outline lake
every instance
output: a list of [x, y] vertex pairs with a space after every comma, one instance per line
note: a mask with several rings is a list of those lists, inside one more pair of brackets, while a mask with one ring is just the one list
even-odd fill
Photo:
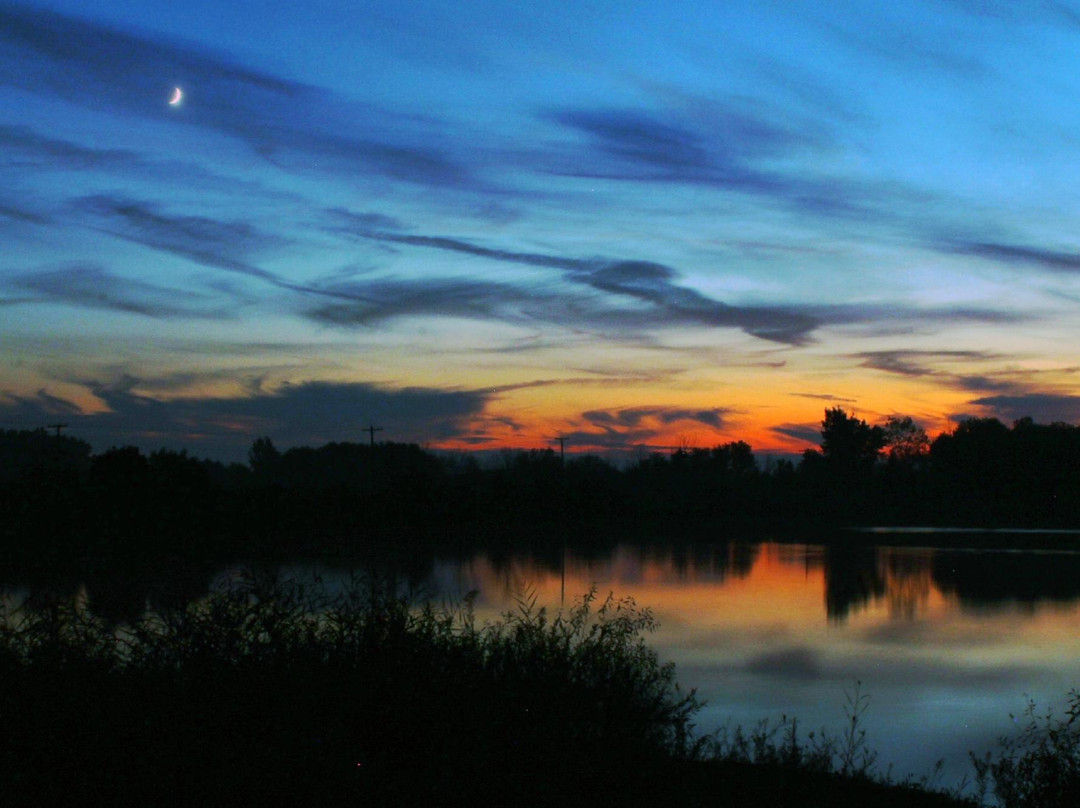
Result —
[[[1064, 705], [1068, 692], [1080, 683], [1080, 550], [1014, 550], [1007, 535], [994, 537], [994, 550], [910, 546], [913, 540], [936, 544], [943, 536], [877, 533], [840, 544], [757, 542], [698, 543], [682, 546], [624, 544], [589, 555], [570, 549], [538, 556], [517, 552], [494, 556], [483, 552], [454, 559], [417, 559], [396, 569], [423, 598], [453, 604], [475, 589], [478, 619], [495, 619], [525, 597], [554, 610], [574, 602], [593, 587], [652, 610], [660, 626], [647, 640], [663, 659], [676, 663], [678, 682], [707, 702], [696, 723], [704, 733], [729, 723], [751, 728], [763, 719], [797, 716], [802, 731], [826, 728], [838, 734], [843, 728], [845, 699], [859, 681], [870, 702], [862, 721], [882, 769], [892, 764], [895, 777], [927, 775], [939, 759], [945, 760], [939, 786], [952, 786], [972, 771], [967, 753], [994, 749], [997, 737], [1015, 730], [1009, 714], [1022, 715], [1030, 696], [1041, 708]], [[90, 577], [78, 587], [92, 609], [120, 622], [166, 601], [163, 592], [182, 577], [175, 565]], [[325, 563], [292, 563], [278, 572], [302, 581], [317, 575], [333, 591], [354, 571]], [[203, 567], [179, 586], [185, 598], [196, 597], [235, 574], [236, 568]], [[7, 586], [8, 602], [23, 600], [30, 588]], [[1057, 548], [1077, 547], [1080, 537], [1057, 537]]]
[[[927, 775], [940, 758], [945, 762], [938, 785], [950, 787], [972, 771], [967, 753], [994, 749], [998, 737], [1012, 732], [1030, 697], [1042, 708], [1063, 705], [1068, 692], [1080, 683], [1080, 551], [982, 550], [880, 545], [853, 547], [763, 542], [702, 545], [680, 548], [621, 546], [601, 557], [583, 557], [568, 549], [564, 559], [477, 555], [466, 560], [438, 561], [419, 581], [419, 590], [438, 601], [454, 602], [475, 589], [478, 616], [493, 619], [526, 596], [553, 609], [572, 602], [595, 585], [601, 595], [629, 596], [653, 611], [661, 626], [647, 639], [662, 658], [676, 663], [678, 681], [707, 701], [697, 724], [705, 732], [726, 724], [754, 727], [761, 719], [797, 716], [803, 731], [824, 727], [838, 734], [844, 725], [845, 694], [853, 694], [857, 681], [870, 700], [863, 722], [882, 769], [891, 764], [896, 777]], [[288, 570], [302, 579], [317, 568], [300, 564]], [[343, 571], [318, 569], [329, 584]]]

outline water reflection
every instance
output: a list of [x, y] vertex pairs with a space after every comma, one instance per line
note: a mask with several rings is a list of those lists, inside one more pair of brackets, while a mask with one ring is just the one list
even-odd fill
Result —
[[852, 609], [861, 608], [873, 599], [881, 598], [886, 590], [886, 580], [880, 565], [878, 549], [874, 547], [846, 548], [829, 547], [826, 551], [824, 565], [825, 607], [827, 615], [833, 620], [844, 620]]
[[[872, 742], [900, 774], [927, 772], [940, 756], [946, 759], [946, 776], [956, 778], [967, 771], [967, 751], [991, 749], [997, 737], [1012, 730], [1008, 715], [1023, 710], [1028, 695], [1049, 707], [1075, 686], [1080, 660], [1080, 553], [955, 550], [909, 547], [722, 542], [676, 546], [623, 544], [608, 553], [565, 551], [482, 553], [453, 558], [370, 559], [349, 564], [310, 562], [264, 567], [259, 574], [307, 581], [318, 577], [331, 591], [356, 577], [378, 578], [437, 602], [453, 603], [475, 589], [478, 620], [494, 619], [524, 596], [555, 609], [592, 588], [634, 598], [655, 613], [662, 627], [649, 641], [662, 657], [676, 662], [679, 681], [709, 701], [698, 722], [706, 731], [730, 720], [750, 726], [766, 716], [797, 715], [805, 728], [840, 725], [844, 690], [860, 679], [873, 701], [867, 717]], [[39, 606], [83, 592], [88, 608], [115, 624], [133, 621], [146, 611], [173, 608], [205, 595], [239, 568], [174, 562], [85, 571], [60, 577], [11, 579], [6, 587], [8, 604]]]
[[679, 587], [707, 583], [721, 587], [750, 577], [773, 593], [773, 600], [806, 609], [807, 603], [791, 601], [794, 572], [804, 579], [797, 589], [820, 587], [825, 617], [839, 625], [861, 612], [884, 605], [891, 619], [913, 620], [932, 611], [933, 604], [946, 600], [967, 611], [1029, 610], [1046, 603], [1073, 604], [1080, 600], [1080, 552], [952, 549], [909, 547], [722, 542], [679, 545], [623, 545], [604, 553], [551, 549], [535, 552], [478, 553], [449, 559], [436, 556], [370, 559], [342, 563], [310, 562], [215, 565], [178, 559], [122, 565], [89, 565], [77, 571], [24, 577], [0, 572], [0, 587], [20, 590], [30, 605], [68, 599], [83, 591], [90, 607], [98, 616], [115, 623], [134, 621], [146, 611], [176, 608], [203, 596], [240, 568], [277, 578], [325, 574], [339, 582], [356, 575], [392, 579], [417, 597], [456, 598], [475, 588], [491, 603], [508, 603], [526, 591], [544, 593], [550, 605], [560, 605], [550, 595], [553, 587], [572, 596], [595, 584], [617, 588], [644, 601], [642, 586]]
[[[567, 555], [564, 591], [577, 594], [593, 587], [632, 597], [653, 609], [662, 626], [649, 642], [665, 657], [676, 662], [680, 681], [710, 702], [699, 722], [706, 729], [732, 721], [750, 726], [766, 716], [797, 715], [806, 728], [842, 725], [844, 690], [860, 679], [873, 701], [867, 720], [872, 742], [900, 774], [929, 772], [939, 758], [945, 758], [945, 777], [955, 781], [969, 771], [967, 752], [992, 749], [998, 737], [1013, 730], [1008, 715], [1022, 711], [1028, 694], [1049, 707], [1077, 685], [1080, 636], [1074, 629], [1080, 613], [1080, 554], [959, 551], [927, 548], [819, 546], [765, 543], [670, 548], [622, 546], [603, 559]], [[492, 619], [526, 589], [542, 602], [557, 607], [564, 577], [561, 565], [523, 558], [492, 560], [482, 555], [435, 568], [447, 596], [478, 588], [481, 614]]]
[[1049, 601], [1070, 602], [1080, 598], [1080, 554], [1059, 552], [1022, 552], [1006, 551], [992, 552], [958, 552], [935, 554], [933, 561], [933, 573], [935, 581], [942, 591], [956, 596], [964, 605], [976, 608], [993, 608], [1012, 603], [1031, 605]]

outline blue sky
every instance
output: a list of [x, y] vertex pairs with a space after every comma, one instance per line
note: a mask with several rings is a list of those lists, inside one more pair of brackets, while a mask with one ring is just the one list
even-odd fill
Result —
[[197, 455], [241, 459], [254, 436], [268, 434], [282, 445], [363, 439], [362, 426], [383, 425], [385, 438], [446, 447], [546, 446], [561, 434], [578, 450], [626, 450], [747, 440], [758, 450], [796, 451], [813, 438], [824, 407], [839, 405], [871, 421], [908, 413], [934, 433], [967, 414], [1080, 423], [1077, 212], [1080, 7], [1064, 3], [466, 3], [62, 2], [0, 2], [0, 428], [33, 428], [60, 420], [95, 446], [186, 447]]

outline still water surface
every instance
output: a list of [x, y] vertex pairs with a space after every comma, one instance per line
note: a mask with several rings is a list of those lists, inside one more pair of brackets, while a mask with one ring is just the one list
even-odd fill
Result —
[[[707, 701], [697, 724], [705, 732], [728, 723], [752, 727], [761, 719], [795, 715], [805, 730], [825, 727], [838, 734], [844, 723], [844, 698], [858, 680], [871, 699], [865, 718], [868, 740], [897, 777], [926, 775], [940, 758], [945, 761], [940, 786], [952, 786], [971, 771], [967, 752], [994, 749], [997, 737], [1015, 730], [1009, 713], [1021, 715], [1030, 696], [1042, 706], [1062, 705], [1069, 690], [1080, 685], [1080, 552], [986, 551], [877, 546], [846, 550], [812, 545], [756, 543], [701, 546], [684, 550], [622, 546], [603, 558], [584, 558], [567, 551], [564, 562], [520, 557], [494, 559], [482, 554], [464, 561], [436, 561], [421, 588], [433, 599], [452, 602], [477, 589], [477, 616], [495, 619], [525, 593], [553, 609], [570, 604], [593, 586], [652, 609], [661, 626], [648, 640], [663, 659], [676, 662], [678, 681]], [[313, 568], [293, 567], [290, 572], [302, 576]], [[331, 581], [334, 571], [321, 569], [324, 580]]]
[[[967, 550], [890, 546], [888, 535], [874, 535], [872, 544], [849, 546], [772, 543], [698, 544], [686, 547], [621, 545], [609, 553], [587, 556], [570, 549], [545, 556], [480, 554], [455, 560], [415, 559], [396, 571], [424, 598], [453, 605], [475, 589], [477, 620], [494, 620], [526, 596], [553, 610], [570, 605], [594, 586], [602, 596], [630, 597], [654, 613], [660, 627], [646, 639], [663, 660], [676, 662], [678, 682], [707, 702], [696, 723], [703, 733], [728, 724], [753, 728], [761, 719], [797, 716], [803, 730], [826, 728], [837, 734], [843, 729], [845, 696], [858, 680], [871, 701], [864, 718], [869, 744], [879, 751], [882, 770], [891, 763], [895, 777], [926, 775], [940, 758], [945, 761], [940, 786], [952, 786], [971, 771], [967, 753], [995, 749], [997, 737], [1016, 731], [1009, 714], [1021, 715], [1031, 697], [1042, 707], [1063, 706], [1069, 690], [1080, 687], [1080, 550]], [[203, 567], [191, 574], [167, 565], [135, 573], [124, 571], [90, 577], [76, 587], [91, 610], [120, 625], [145, 611], [199, 597], [235, 575], [238, 570]], [[284, 565], [277, 574], [302, 581], [316, 575], [331, 592], [362, 570], [308, 563]], [[17, 604], [33, 594], [33, 587], [1, 587], [0, 600]], [[1058, 547], [1080, 546], [1067, 536]]]

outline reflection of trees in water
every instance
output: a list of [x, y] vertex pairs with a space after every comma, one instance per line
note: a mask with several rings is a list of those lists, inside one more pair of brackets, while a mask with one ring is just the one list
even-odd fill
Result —
[[[272, 591], [281, 584], [319, 584], [304, 572], [311, 565], [277, 559], [226, 565], [175, 558], [164, 561], [121, 564], [96, 563], [77, 573], [11, 581], [4, 588], [25, 588], [29, 593], [20, 605], [27, 609], [41, 611], [60, 605], [76, 604], [112, 626], [133, 623], [149, 611], [161, 613], [181, 609], [206, 597], [213, 590], [239, 585], [255, 594]], [[388, 554], [378, 558], [367, 556], [335, 562], [316, 563], [317, 574], [351, 581], [367, 590], [420, 600], [437, 595], [429, 590], [435, 559], [433, 555]]]
[[1080, 602], [1080, 553], [1007, 552], [927, 550], [864, 546], [837, 545], [825, 547], [826, 610], [831, 619], [844, 621], [852, 612], [866, 607], [870, 602], [885, 597], [891, 617], [912, 619], [925, 609], [935, 588], [969, 606], [991, 608], [1011, 603], [1034, 604], [1040, 601]]
[[878, 548], [874, 546], [830, 546], [826, 546], [824, 570], [826, 609], [829, 619], [839, 621], [845, 620], [853, 609], [862, 608], [872, 599], [882, 597], [886, 590], [886, 582], [878, 563]]
[[75, 604], [86, 609], [110, 625], [135, 622], [149, 609], [163, 611], [172, 608], [182, 608], [192, 601], [208, 594], [215, 575], [215, 566], [206, 563], [175, 559], [165, 561], [122, 564], [101, 562], [90, 565], [76, 573], [72, 571], [11, 579], [10, 585], [25, 587], [28, 595], [21, 605], [28, 610], [43, 611], [62, 605]]
[[934, 557], [933, 576], [936, 584], [944, 594], [956, 596], [963, 604], [981, 607], [996, 607], [1011, 603], [1033, 604], [1039, 601], [1080, 601], [1080, 553], [942, 552]]
[[638, 554], [643, 564], [650, 563], [670, 568], [681, 581], [690, 578], [722, 582], [730, 577], [744, 578], [749, 575], [760, 554], [761, 544], [737, 542], [697, 543], [676, 545], [668, 547], [642, 546], [638, 548]]
[[[547, 548], [537, 553], [520, 553], [500, 552], [487, 555], [486, 559], [493, 577], [481, 581], [481, 589], [488, 598], [503, 603], [511, 602], [516, 598], [527, 596], [531, 588], [539, 582], [561, 574], [563, 561], [563, 551]], [[475, 556], [463, 564], [470, 566], [474, 566], [481, 557]], [[472, 574], [475, 578], [484, 579], [481, 570], [473, 569]], [[573, 593], [576, 597], [582, 593]]]
[[729, 568], [736, 578], [744, 578], [749, 575], [760, 553], [761, 544], [736, 543], [732, 545], [729, 557]]
[[890, 617], [912, 620], [928, 606], [933, 585], [932, 574], [932, 563], [933, 551], [923, 550], [899, 550], [892, 548], [882, 548], [879, 554], [884, 571], [886, 586], [886, 595]]
[[[566, 578], [618, 582], [629, 587], [646, 581], [699, 580], [722, 582], [730, 578], [744, 578], [749, 575], [760, 555], [762, 545], [757, 543], [725, 542], [718, 543], [690, 542], [669, 545], [628, 542], [606, 550], [595, 545], [568, 545], [565, 551]], [[564, 558], [562, 549], [548, 546], [530, 551], [511, 549], [489, 551], [481, 557], [488, 571], [474, 567], [477, 558], [461, 559], [458, 563], [472, 568], [471, 577], [485, 577], [482, 588], [494, 599], [507, 601], [521, 595], [529, 585], [559, 577], [563, 571]], [[566, 591], [568, 598], [582, 593]]]
[[95, 566], [87, 570], [83, 580], [86, 594], [86, 606], [96, 616], [111, 624], [132, 623], [145, 614], [147, 610], [161, 611], [184, 608], [187, 604], [208, 594], [215, 575], [215, 567], [209, 564], [175, 559], [170, 561], [133, 565], [116, 564]]
[[[791, 545], [779, 552], [781, 562], [823, 569], [827, 617], [838, 622], [882, 599], [890, 617], [911, 620], [925, 611], [935, 589], [969, 607], [992, 608], [1015, 603], [1032, 606], [1040, 601], [1080, 602], [1080, 553], [963, 551], [881, 547], [848, 543], [819, 546]], [[10, 577], [3, 588], [28, 591], [25, 605], [31, 609], [47, 609], [59, 604], [78, 602], [111, 625], [133, 622], [146, 612], [180, 609], [210, 593], [221, 572], [220, 566], [175, 558], [165, 561], [114, 564], [96, 563], [80, 571]], [[567, 577], [619, 581], [627, 585], [651, 579], [720, 582], [748, 577], [761, 555], [763, 544], [748, 542], [689, 542], [677, 544], [624, 544], [615, 551], [594, 545], [566, 548]], [[550, 543], [528, 553], [512, 546], [477, 556], [474, 551], [461, 553], [455, 561], [465, 568], [480, 563], [467, 577], [480, 575], [487, 596], [506, 603], [538, 583], [558, 581], [563, 565], [563, 549]], [[439, 582], [434, 580], [436, 556], [429, 552], [392, 552], [334, 563], [322, 561], [316, 566], [327, 573], [352, 575], [369, 585], [379, 582], [402, 595], [421, 600], [440, 597]], [[278, 575], [283, 563], [268, 561], [262, 574]], [[241, 566], [256, 577], [262, 567]]]

